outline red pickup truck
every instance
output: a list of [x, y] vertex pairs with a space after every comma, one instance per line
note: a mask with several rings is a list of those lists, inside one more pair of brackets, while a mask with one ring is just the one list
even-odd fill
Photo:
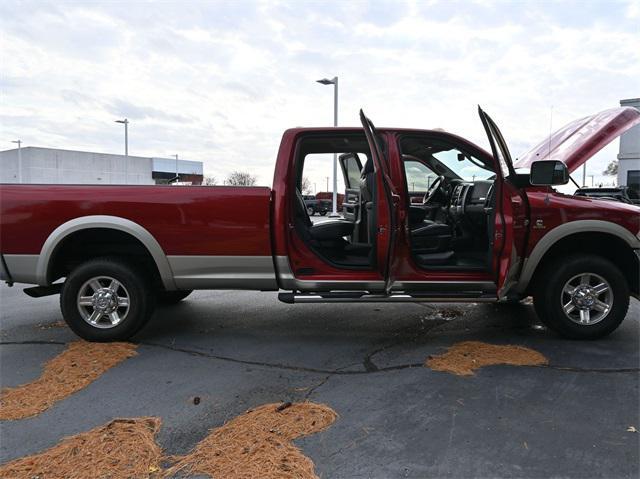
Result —
[[[497, 126], [483, 110], [479, 112], [492, 152], [445, 131], [378, 128], [361, 112], [362, 128], [295, 128], [284, 132], [277, 159], [273, 187], [205, 187], [38, 185], [2, 185], [0, 191], [0, 268], [3, 281], [38, 285], [24, 290], [32, 296], [60, 293], [61, 311], [70, 328], [83, 338], [98, 341], [125, 340], [142, 328], [151, 316], [156, 303], [183, 300], [193, 289], [236, 289], [280, 291], [279, 299], [287, 303], [336, 302], [509, 302], [532, 295], [540, 320], [562, 335], [575, 338], [599, 338], [612, 332], [626, 316], [631, 295], [639, 296], [640, 207], [563, 194], [552, 187], [569, 182], [569, 174], [607, 144], [640, 121], [640, 113], [632, 108], [615, 108], [572, 122], [514, 161]], [[342, 218], [310, 221], [300, 189], [307, 162], [317, 155], [338, 154], [345, 186]], [[429, 185], [421, 203], [409, 201], [417, 183]]]

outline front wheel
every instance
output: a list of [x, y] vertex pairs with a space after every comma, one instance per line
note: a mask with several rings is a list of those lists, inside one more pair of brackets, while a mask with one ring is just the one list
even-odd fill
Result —
[[549, 327], [565, 337], [576, 339], [595, 339], [605, 337], [616, 329], [624, 319], [627, 313], [629, 304], [629, 287], [623, 274], [615, 265], [605, 258], [593, 255], [582, 255], [571, 257], [543, 272], [543, 280], [534, 294], [534, 304], [540, 320]]
[[152, 282], [146, 277], [142, 269], [135, 268], [118, 259], [100, 258], [87, 261], [76, 268], [69, 274], [62, 288], [60, 301], [63, 317], [71, 329], [79, 336], [86, 340], [102, 342], [126, 340], [140, 330], [151, 317], [155, 304], [155, 296], [151, 286]]

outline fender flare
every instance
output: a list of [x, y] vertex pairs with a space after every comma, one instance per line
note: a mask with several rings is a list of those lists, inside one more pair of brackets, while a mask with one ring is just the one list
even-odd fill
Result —
[[524, 260], [521, 274], [516, 289], [517, 292], [522, 293], [525, 291], [537, 267], [551, 247], [560, 240], [570, 235], [581, 233], [605, 233], [618, 237], [624, 241], [633, 249], [640, 249], [640, 239], [635, 236], [627, 229], [617, 224], [611, 222], [599, 220], [577, 220], [562, 224], [552, 229], [542, 237], [533, 249], [530, 255]]
[[121, 217], [105, 215], [91, 215], [72, 219], [57, 227], [48, 237], [43, 245], [38, 258], [36, 269], [36, 279], [38, 284], [44, 286], [48, 285], [47, 277], [51, 259], [56, 249], [66, 237], [73, 233], [86, 229], [101, 228], [118, 230], [129, 234], [141, 242], [151, 255], [155, 263], [164, 287], [168, 290], [176, 290], [172, 271], [166, 256], [160, 245], [150, 232], [137, 223]]

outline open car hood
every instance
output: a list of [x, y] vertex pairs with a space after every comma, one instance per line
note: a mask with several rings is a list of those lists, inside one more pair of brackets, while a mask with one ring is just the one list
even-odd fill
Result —
[[534, 161], [541, 160], [559, 160], [565, 163], [569, 172], [573, 172], [604, 147], [627, 130], [640, 122], [640, 111], [631, 107], [621, 107], [606, 110], [596, 114], [573, 121], [554, 133], [528, 152], [515, 162], [515, 168], [529, 168]]

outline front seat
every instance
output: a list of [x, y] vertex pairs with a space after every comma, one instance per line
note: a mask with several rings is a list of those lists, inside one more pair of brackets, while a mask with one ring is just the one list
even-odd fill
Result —
[[307, 212], [303, 197], [300, 191], [296, 187], [295, 220], [297, 230], [303, 235], [303, 239], [307, 241], [313, 240], [321, 242], [329, 241], [338, 243], [344, 237], [352, 234], [354, 226], [352, 222], [341, 218], [337, 219], [328, 219], [315, 224], [311, 221]]

